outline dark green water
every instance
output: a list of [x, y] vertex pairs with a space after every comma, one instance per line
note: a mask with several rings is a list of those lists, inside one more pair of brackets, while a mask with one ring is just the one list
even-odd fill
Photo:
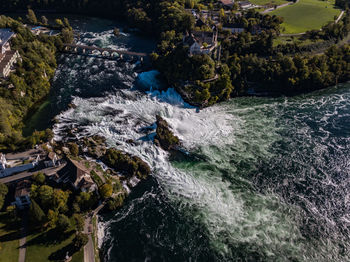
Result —
[[[349, 161], [350, 141], [350, 85], [346, 84], [311, 94], [289, 98], [239, 98], [198, 112], [184, 103], [175, 91], [140, 93], [135, 86], [134, 65], [90, 58], [64, 56], [56, 77], [56, 86], [59, 96], [58, 103], [72, 100], [78, 106], [58, 115], [59, 124], [55, 126], [56, 139], [62, 136], [67, 128], [77, 127], [76, 136], [96, 134], [105, 136], [110, 146], [115, 146], [143, 158], [153, 169], [152, 177], [133, 191], [124, 207], [114, 213], [103, 216], [100, 222], [102, 257], [107, 261], [349, 261], [349, 235], [350, 217], [349, 213], [350, 185]], [[146, 126], [152, 130], [156, 114], [164, 116], [189, 151], [196, 154], [200, 160], [186, 159], [170, 162], [166, 153], [153, 145], [154, 130], [147, 133], [143, 131]], [[135, 40], [130, 34], [122, 41], [113, 38], [111, 22], [103, 20], [86, 20], [84, 24], [81, 42], [112, 47], [141, 48], [141, 39]], [[156, 88], [154, 73], [142, 74], [139, 79], [152, 89]], [[128, 138], [138, 142], [133, 146], [127, 143]]]

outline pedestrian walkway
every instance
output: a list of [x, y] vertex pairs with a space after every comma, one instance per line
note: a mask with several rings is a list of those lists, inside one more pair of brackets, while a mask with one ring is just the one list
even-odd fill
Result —
[[25, 262], [26, 250], [26, 244], [27, 226], [27, 211], [22, 217], [22, 218], [21, 237], [19, 241], [19, 255], [18, 262]]

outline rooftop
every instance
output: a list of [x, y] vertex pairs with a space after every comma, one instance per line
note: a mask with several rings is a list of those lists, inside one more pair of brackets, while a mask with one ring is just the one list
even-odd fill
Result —
[[31, 182], [28, 180], [24, 180], [19, 182], [18, 182], [16, 187], [15, 196], [15, 197], [19, 197], [28, 195], [30, 194], [31, 186]]
[[215, 44], [215, 39], [213, 38], [214, 32], [206, 32], [200, 31], [196, 31], [189, 34], [184, 38], [184, 43], [190, 46], [194, 43], [196, 42], [201, 45], [204, 43], [206, 43], [210, 45]]
[[11, 38], [14, 34], [10, 29], [6, 28], [2, 28], [1, 30], [0, 28], [0, 45], [6, 44]]
[[248, 1], [240, 1], [239, 4], [241, 6], [245, 6], [250, 5], [252, 4]]
[[224, 5], [233, 5], [234, 1], [232, 0], [221, 0], [220, 2]]

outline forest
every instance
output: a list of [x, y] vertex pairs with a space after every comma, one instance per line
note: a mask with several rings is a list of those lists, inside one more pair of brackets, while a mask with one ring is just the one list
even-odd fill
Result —
[[56, 52], [63, 47], [63, 41], [70, 41], [72, 35], [68, 25], [61, 29], [64, 33], [58, 36], [49, 36], [41, 34], [35, 37], [29, 29], [20, 22], [5, 16], [0, 16], [0, 28], [10, 28], [17, 36], [11, 39], [11, 48], [18, 51], [23, 61], [18, 61], [15, 72], [10, 74], [10, 77], [0, 83], [0, 150], [9, 151], [31, 147], [41, 141], [45, 141], [52, 138], [53, 134], [50, 130], [36, 131], [29, 137], [23, 137], [22, 132], [24, 125], [23, 120], [40, 105], [41, 102], [48, 96], [55, 70], [57, 66], [56, 57]]
[[40, 0], [36, 1], [22, 0], [0, 0], [0, 10], [10, 12], [23, 10], [25, 12], [28, 5], [34, 10], [52, 11], [78, 14], [76, 13], [98, 16], [115, 19], [127, 19], [129, 26], [139, 28], [141, 32], [153, 35], [158, 35], [162, 32], [175, 29], [181, 32], [190, 28], [193, 21], [193, 16], [185, 11], [183, 7], [186, 1], [184, 0], [171, 1], [167, 0], [79, 0], [70, 1], [54, 0]]

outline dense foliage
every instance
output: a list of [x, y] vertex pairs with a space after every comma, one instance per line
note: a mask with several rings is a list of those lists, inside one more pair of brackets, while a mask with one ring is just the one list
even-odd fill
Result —
[[[337, 23], [332, 22], [326, 25], [319, 31], [311, 31], [304, 35], [304, 40], [310, 40], [311, 44], [301, 46], [297, 44], [280, 44], [274, 47], [274, 40], [280, 35], [280, 24], [284, 21], [280, 17], [265, 15], [253, 10], [248, 11], [238, 15], [234, 12], [217, 11], [219, 22], [219, 38], [220, 54], [216, 51], [208, 55], [188, 55], [188, 47], [182, 44], [183, 33], [200, 29], [210, 32], [215, 22], [209, 17], [198, 24], [191, 13], [184, 8], [196, 8], [201, 9], [206, 6], [211, 11], [214, 7], [215, 3], [211, 1], [203, 1], [199, 4], [195, 1], [187, 0], [161, 1], [131, 0], [94, 0], [62, 2], [57, 0], [48, 1], [44, 0], [34, 1], [24, 0], [8, 1], [0, 0], [0, 6], [5, 10], [15, 10], [19, 7], [29, 5], [33, 8], [49, 9], [67, 12], [71, 11], [114, 18], [125, 18], [128, 22], [129, 26], [139, 28], [141, 32], [158, 36], [159, 40], [156, 53], [152, 54], [152, 60], [157, 69], [162, 72], [169, 84], [174, 86], [189, 103], [200, 106], [208, 106], [217, 102], [224, 101], [233, 96], [245, 93], [251, 87], [259, 87], [285, 94], [317, 89], [336, 84], [349, 79], [347, 72], [348, 63], [346, 47], [333, 47], [324, 54], [315, 56], [297, 55], [293, 58], [289, 57], [298, 53], [319, 48], [322, 52], [332, 44], [338, 44], [350, 32], [350, 14], [348, 10], [342, 20]], [[108, 152], [104, 158], [114, 167], [116, 162], [121, 163], [120, 171], [132, 174], [137, 173], [137, 165], [135, 161], [120, 154]], [[29, 12], [27, 18], [34, 23], [44, 23], [48, 21], [44, 18], [37, 19], [33, 13]], [[243, 33], [232, 33], [224, 29], [226, 27], [245, 29]], [[337, 0], [336, 4], [342, 8], [346, 8], [348, 0]], [[65, 21], [57, 21], [57, 25], [65, 26]]]
[[30, 6], [35, 10], [36, 9], [54, 10], [67, 13], [77, 13], [97, 15], [105, 17], [115, 18], [117, 17], [127, 19], [130, 26], [139, 28], [143, 32], [150, 34], [160, 34], [161, 32], [170, 30], [177, 28], [181, 31], [187, 30], [193, 25], [194, 21], [193, 16], [184, 11], [184, 1], [154, 0], [116, 0], [112, 1], [108, 0], [78, 0], [72, 1], [50, 0], [40, 0], [36, 1], [26, 0], [0, 0], [0, 10], [13, 11], [17, 11], [25, 7]]
[[[10, 74], [9, 79], [0, 81], [0, 150], [15, 150], [19, 148], [31, 147], [38, 143], [52, 138], [52, 132], [48, 131], [35, 132], [31, 137], [25, 138], [22, 137], [23, 120], [29, 116], [40, 104], [48, 95], [50, 88], [50, 82], [53, 77], [56, 66], [56, 59], [55, 55], [57, 50], [62, 47], [63, 43], [61, 36], [49, 36], [41, 34], [38, 36], [34, 36], [29, 29], [19, 22], [4, 16], [0, 16], [0, 28], [9, 28], [17, 34], [11, 41], [11, 48], [18, 51], [22, 59], [18, 64], [15, 72]], [[32, 20], [34, 14], [29, 12], [28, 16]]]
[[118, 172], [120, 172], [125, 175], [127, 176], [131, 176], [135, 175], [139, 177], [140, 178], [145, 178], [149, 175], [151, 171], [150, 168], [147, 163], [146, 163], [138, 157], [136, 156], [131, 156], [116, 149], [110, 148], [112, 149], [107, 149], [106, 153], [105, 154], [102, 158], [103, 161], [109, 166], [113, 168]]
[[[215, 53], [208, 55], [188, 55], [188, 46], [181, 44], [182, 34], [174, 30], [162, 33], [156, 54], [151, 55], [158, 69], [162, 72], [169, 83], [175, 86], [188, 103], [200, 106], [207, 106], [217, 102], [226, 100], [233, 96], [246, 93], [248, 89], [260, 87], [269, 92], [273, 91], [282, 94], [293, 94], [297, 92], [310, 91], [330, 86], [350, 79], [349, 72], [348, 47], [340, 42], [350, 33], [350, 12], [346, 11], [344, 17], [337, 23], [332, 22], [324, 26], [321, 31], [309, 31], [301, 39], [316, 42], [306, 47], [312, 50], [320, 48], [320, 54], [316, 55], [296, 54], [304, 48], [296, 44], [290, 44], [273, 46], [274, 40], [279, 34], [279, 26], [283, 20], [274, 16], [262, 15], [252, 10], [240, 16], [228, 14], [221, 18], [225, 26], [246, 28], [245, 32], [232, 34], [227, 31], [222, 31], [219, 37], [221, 52], [220, 60]], [[324, 53], [331, 43], [337, 44]], [[295, 58], [290, 57], [291, 53]]]
[[7, 196], [8, 190], [8, 189], [6, 185], [1, 183], [0, 184], [0, 210], [2, 209], [5, 199], [6, 194]]
[[343, 9], [346, 9], [350, 7], [350, 1], [348, 0], [336, 0], [335, 3], [336, 5]]
[[157, 119], [156, 123], [157, 125], [156, 132], [155, 143], [158, 143], [164, 150], [168, 150], [175, 149], [180, 145], [180, 141], [178, 137], [174, 135], [170, 128], [168, 124], [163, 118], [158, 115], [157, 114]]
[[280, 93], [291, 94], [296, 92], [307, 91], [324, 88], [350, 79], [350, 46], [346, 45], [340, 48], [333, 46], [322, 55], [308, 57], [296, 56], [292, 58], [280, 55], [274, 58], [265, 59], [252, 55], [240, 57], [236, 56], [230, 57], [228, 62], [230, 66], [236, 70], [234, 81], [238, 84], [243, 82], [249, 86], [248, 82], [246, 82], [244, 78], [248, 79], [256, 85], [260, 85], [266, 90], [272, 90]]

